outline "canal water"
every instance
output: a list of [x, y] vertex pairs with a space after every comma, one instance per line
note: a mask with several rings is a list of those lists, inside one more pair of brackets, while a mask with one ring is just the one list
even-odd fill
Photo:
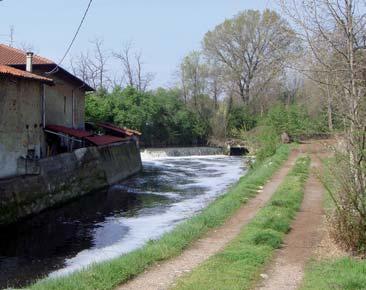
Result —
[[143, 172], [128, 180], [115, 185], [108, 189], [91, 194], [61, 207], [49, 210], [18, 224], [0, 229], [0, 289], [25, 286], [42, 277], [55, 277], [68, 274], [91, 264], [114, 258], [140, 247], [150, 240], [157, 238], [181, 222], [200, 211], [244, 174], [246, 169], [246, 159], [219, 155], [210, 156], [162, 157], [153, 158], [145, 153], [143, 162], [144, 168]]

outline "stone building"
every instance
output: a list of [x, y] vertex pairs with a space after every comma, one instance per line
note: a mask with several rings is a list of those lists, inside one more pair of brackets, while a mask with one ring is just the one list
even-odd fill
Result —
[[[47, 135], [45, 130], [46, 126], [59, 126], [76, 130], [84, 130], [85, 93], [94, 89], [50, 60], [0, 43], [0, 63], [1, 67], [0, 94], [0, 146], [0, 178], [9, 177], [23, 174], [32, 173], [31, 165], [33, 160], [48, 157], [52, 146], [49, 141], [63, 142], [68, 145], [69, 137], [66, 135], [62, 137], [50, 136], [50, 130]], [[79, 148], [85, 144], [81, 142], [75, 148]], [[67, 149], [74, 149], [75, 145], [73, 145]]]
[[140, 132], [117, 127], [112, 124], [94, 124], [98, 129], [85, 130], [84, 110], [85, 106], [85, 93], [94, 89], [53, 62], [42, 57], [0, 44], [0, 225], [12, 223], [25, 217], [115, 183], [139, 172], [142, 168], [140, 152], [137, 143]]
[[[50, 167], [45, 165], [54, 162], [53, 156], [63, 153], [70, 153], [71, 155], [60, 156], [57, 162], [67, 168], [75, 168], [68, 173], [77, 175], [77, 168], [82, 162], [73, 162], [69, 160], [77, 158], [71, 154], [78, 149], [85, 149], [85, 147], [95, 147], [112, 146], [108, 148], [96, 148], [97, 152], [123, 152], [124, 148], [130, 148], [134, 152], [129, 154], [130, 162], [135, 165], [129, 168], [127, 163], [123, 164], [123, 156], [113, 156], [113, 162], [109, 163], [96, 153], [95, 161], [99, 158], [109, 165], [105, 169], [107, 175], [114, 176], [107, 181], [110, 182], [121, 177], [119, 172], [131, 173], [142, 168], [137, 144], [139, 132], [117, 127], [111, 124], [97, 124], [98, 129], [85, 130], [85, 93], [94, 90], [90, 86], [55, 63], [47, 59], [31, 53], [0, 44], [0, 181], [13, 177], [27, 175], [52, 176]], [[116, 172], [108, 173], [109, 168], [114, 168]], [[59, 182], [54, 182], [53, 186], [59, 186]], [[109, 158], [114, 154], [108, 153]], [[95, 152], [91, 148], [88, 152]]]
[[0, 177], [14, 176], [18, 174], [23, 160], [27, 158], [35, 159], [41, 157], [45, 151], [45, 146], [43, 128], [43, 116], [42, 116], [44, 92], [43, 88], [50, 88], [53, 83], [51, 79], [3, 65], [0, 65]]
[[[94, 90], [90, 86], [52, 61], [40, 56], [29, 53], [0, 43], [0, 64], [5, 65], [25, 71], [28, 70], [35, 74], [49, 78], [53, 78], [54, 86], [45, 86], [45, 123], [49, 125], [57, 125], [77, 129], [83, 129], [85, 121], [84, 117], [85, 103], [85, 93]], [[27, 59], [28, 61], [28, 69], [27, 66]]]

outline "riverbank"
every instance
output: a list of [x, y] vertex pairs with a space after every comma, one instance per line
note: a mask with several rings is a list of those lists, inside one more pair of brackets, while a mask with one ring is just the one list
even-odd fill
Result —
[[255, 195], [260, 187], [264, 184], [283, 163], [287, 159], [289, 152], [289, 146], [282, 146], [273, 157], [270, 158], [252, 170], [245, 176], [225, 195], [219, 198], [214, 202], [200, 214], [185, 222], [171, 232], [166, 234], [160, 239], [149, 243], [141, 249], [132, 252], [117, 259], [92, 266], [85, 270], [70, 275], [65, 277], [43, 280], [32, 286], [28, 289], [112, 289], [119, 284], [124, 282], [143, 271], [148, 267], [158, 261], [164, 260], [178, 255], [193, 242], [209, 230], [223, 224], [225, 220], [235, 212], [242, 204], [247, 202], [249, 198]]

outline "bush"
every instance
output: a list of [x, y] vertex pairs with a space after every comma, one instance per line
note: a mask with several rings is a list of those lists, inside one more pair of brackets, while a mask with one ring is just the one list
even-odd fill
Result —
[[359, 180], [362, 176], [366, 176], [366, 168], [362, 166], [352, 166], [349, 159], [350, 155], [338, 153], [334, 159], [327, 164], [325, 178], [323, 178], [323, 182], [333, 202], [333, 207], [327, 214], [330, 226], [330, 233], [333, 239], [344, 249], [355, 255], [360, 255], [366, 258], [366, 201], [365, 188], [359, 185]]
[[241, 130], [248, 131], [252, 129], [256, 126], [257, 122], [257, 121], [253, 113], [250, 113], [247, 106], [234, 106], [230, 111], [230, 113], [228, 119], [228, 130], [230, 133], [230, 135], [235, 135], [236, 130]]
[[323, 119], [324, 116], [319, 116], [316, 118], [311, 118], [306, 108], [302, 106], [298, 105], [292, 105], [287, 107], [281, 104], [275, 106], [271, 109], [268, 112], [264, 119], [262, 120], [262, 124], [268, 126], [272, 127], [278, 135], [282, 134], [284, 132], [288, 133], [292, 138], [297, 139], [298, 136], [303, 135], [309, 135], [323, 133], [327, 133], [326, 120], [327, 119]]

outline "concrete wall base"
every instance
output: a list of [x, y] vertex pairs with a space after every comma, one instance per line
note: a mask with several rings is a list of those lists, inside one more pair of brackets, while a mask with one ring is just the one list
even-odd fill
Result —
[[35, 214], [53, 206], [61, 204], [94, 191], [108, 186], [139, 172], [142, 168], [142, 164], [139, 150], [135, 142], [126, 143], [101, 147], [91, 147], [79, 149], [71, 153], [67, 153], [44, 159], [39, 160], [39, 174], [15, 177], [11, 179], [0, 181], [0, 225], [13, 223], [29, 215]]

